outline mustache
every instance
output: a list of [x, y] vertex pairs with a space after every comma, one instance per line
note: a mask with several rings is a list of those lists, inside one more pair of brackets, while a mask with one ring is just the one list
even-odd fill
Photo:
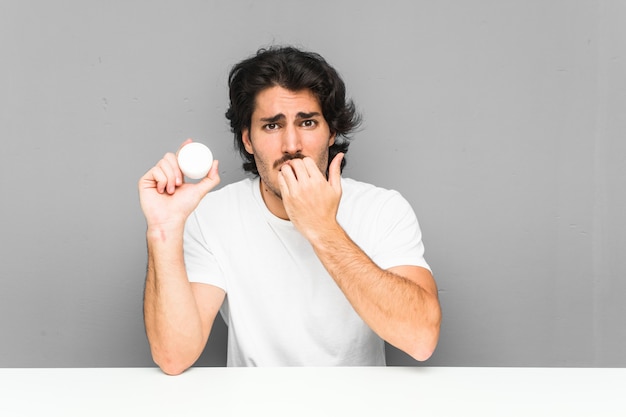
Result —
[[291, 154], [287, 154], [278, 160], [274, 162], [273, 168], [276, 169], [280, 166], [289, 161], [295, 159], [302, 159], [305, 157], [302, 153], [298, 152], [299, 153]]

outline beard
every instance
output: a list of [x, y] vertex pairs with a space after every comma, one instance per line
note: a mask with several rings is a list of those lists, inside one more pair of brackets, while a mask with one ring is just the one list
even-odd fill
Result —
[[[270, 164], [260, 159], [255, 157], [256, 164], [263, 187], [282, 201], [282, 194], [279, 186], [277, 182], [272, 181], [271, 171], [279, 169], [282, 165], [291, 160], [296, 159], [302, 159], [306, 156], [299, 152], [292, 154], [286, 154], [279, 159]], [[327, 177], [326, 170], [322, 169], [321, 164], [328, 165], [327, 155], [325, 159], [321, 157], [321, 160], [317, 162], [318, 169]]]
[[279, 168], [280, 166], [289, 161], [295, 159], [303, 159], [304, 155], [299, 152], [295, 154], [287, 154], [278, 160], [274, 162], [273, 167], [275, 169]]
[[[258, 172], [265, 189], [273, 194], [282, 201], [282, 194], [279, 185], [271, 180], [270, 173], [268, 168], [268, 164], [263, 161], [256, 159], [256, 163]], [[279, 168], [284, 164], [289, 161], [295, 159], [303, 159], [305, 156], [299, 152], [295, 154], [286, 154], [281, 158], [275, 161], [272, 165], [272, 169], [275, 170]]]

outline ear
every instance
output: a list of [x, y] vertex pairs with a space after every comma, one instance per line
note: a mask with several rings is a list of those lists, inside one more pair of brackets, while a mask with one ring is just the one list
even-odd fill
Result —
[[336, 131], [334, 134], [333, 132], [329, 138], [329, 142], [328, 145], [329, 147], [333, 145], [335, 143], [336, 133]]
[[242, 131], [242, 141], [244, 146], [246, 150], [249, 154], [253, 154], [253, 148], [250, 140], [249, 133], [249, 128], [244, 128]]

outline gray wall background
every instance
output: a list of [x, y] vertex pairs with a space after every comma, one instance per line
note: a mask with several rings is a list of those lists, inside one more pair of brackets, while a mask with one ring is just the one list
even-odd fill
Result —
[[[422, 225], [427, 253], [439, 285], [444, 317], [439, 348], [426, 366], [626, 366], [626, 220], [626, 81], [626, 3], [621, 1], [352, 1], [322, 0], [314, 2], [287, 1], [37, 1], [3, 0], [0, 4], [0, 118], [1, 156], [0, 367], [152, 366], [142, 320], [142, 296], [145, 265], [145, 225], [138, 203], [136, 182], [145, 171], [188, 136], [207, 143], [221, 161], [223, 185], [243, 177], [226, 122], [226, 77], [231, 65], [267, 44], [289, 43], [320, 52], [341, 72], [366, 121], [348, 156], [346, 175], [401, 191], [413, 205]], [[225, 364], [225, 326], [219, 322], [199, 365]], [[389, 348], [389, 364], [418, 365], [402, 353]]]

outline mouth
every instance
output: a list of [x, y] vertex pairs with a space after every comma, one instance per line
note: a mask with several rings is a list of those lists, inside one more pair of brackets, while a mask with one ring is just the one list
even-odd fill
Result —
[[296, 159], [302, 159], [306, 156], [300, 153], [295, 153], [297, 154], [289, 154], [285, 155], [280, 159], [274, 162], [274, 169], [278, 169], [280, 168], [286, 163], [291, 160]]

